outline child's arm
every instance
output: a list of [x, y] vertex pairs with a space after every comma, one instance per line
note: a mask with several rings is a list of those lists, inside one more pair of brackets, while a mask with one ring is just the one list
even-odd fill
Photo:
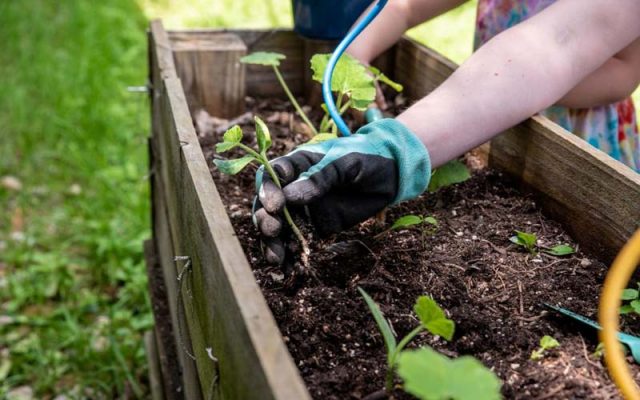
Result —
[[624, 99], [630, 96], [640, 83], [640, 39], [636, 39], [633, 43], [621, 51], [588, 76], [561, 99], [557, 104], [572, 108], [589, 108], [613, 103]]
[[469, 0], [390, 0], [383, 10], [378, 16], [352, 44], [346, 52], [365, 63], [369, 63], [376, 57], [396, 43], [405, 32], [412, 27], [437, 16], [462, 4]]
[[614, 55], [640, 37], [640, 0], [617, 0], [615, 5], [599, 0], [563, 0], [555, 3], [534, 17], [498, 35], [483, 46], [462, 65], [452, 76], [433, 92], [396, 118], [418, 135], [431, 154], [433, 167], [437, 167], [488, 140], [495, 135], [553, 104]]

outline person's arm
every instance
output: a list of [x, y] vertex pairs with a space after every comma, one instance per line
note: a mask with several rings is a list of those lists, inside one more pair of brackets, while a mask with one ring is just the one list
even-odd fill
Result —
[[437, 167], [488, 140], [497, 134], [555, 103], [585, 78], [621, 50], [640, 37], [640, 0], [618, 0], [615, 5], [599, 0], [560, 0], [530, 19], [498, 35], [483, 46], [444, 82], [441, 86], [397, 117], [398, 121], [404, 124], [419, 137], [429, 151], [433, 167]]
[[390, 0], [383, 10], [378, 16], [348, 48], [346, 52], [364, 63], [369, 63], [376, 57], [396, 43], [401, 36], [409, 29], [421, 23], [436, 17], [464, 3], [469, 0]]
[[620, 101], [630, 96], [640, 83], [640, 39], [636, 39], [633, 43], [618, 53], [589, 75], [561, 99], [557, 104], [572, 108], [588, 108], [600, 106]]

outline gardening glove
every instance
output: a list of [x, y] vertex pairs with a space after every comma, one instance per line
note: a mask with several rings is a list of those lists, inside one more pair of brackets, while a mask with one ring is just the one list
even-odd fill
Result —
[[291, 233], [282, 215], [285, 204], [295, 213], [304, 210], [316, 232], [321, 236], [339, 232], [365, 220], [387, 207], [418, 196], [428, 188], [431, 173], [430, 158], [427, 150], [419, 139], [404, 125], [393, 119], [382, 119], [364, 126], [352, 136], [334, 139], [319, 143], [303, 145], [287, 155], [270, 162], [280, 179], [282, 190], [273, 182], [268, 174], [264, 174], [262, 168], [258, 170], [256, 178], [257, 197], [254, 203], [253, 218], [262, 235], [265, 256], [270, 263], [283, 263]]

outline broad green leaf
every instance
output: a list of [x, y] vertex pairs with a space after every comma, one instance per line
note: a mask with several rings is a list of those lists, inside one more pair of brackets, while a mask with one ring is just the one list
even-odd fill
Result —
[[516, 244], [520, 245], [524, 247], [530, 251], [533, 251], [537, 243], [537, 235], [520, 231], [516, 231], [516, 236], [510, 238], [510, 241]]
[[455, 329], [455, 325], [453, 321], [447, 318], [444, 312], [438, 304], [431, 298], [427, 296], [420, 296], [417, 300], [414, 306], [414, 311], [422, 324], [430, 333], [440, 336], [449, 341], [452, 339]]
[[399, 229], [421, 224], [425, 220], [421, 216], [411, 215], [407, 215], [397, 219], [393, 224], [390, 229], [392, 230]]
[[540, 345], [542, 349], [547, 350], [555, 348], [560, 346], [560, 343], [554, 338], [550, 336], [546, 335], [542, 337], [540, 341]]
[[[375, 99], [376, 91], [373, 77], [368, 73], [364, 65], [354, 58], [344, 53], [338, 62], [334, 70], [331, 85], [332, 92], [347, 94], [351, 102], [353, 108], [364, 111]], [[331, 54], [315, 54], [311, 60], [311, 67], [313, 71], [313, 79], [321, 83]]]
[[240, 143], [243, 137], [243, 133], [241, 128], [237, 125], [236, 125], [224, 132], [223, 140], [224, 142], [235, 143]]
[[637, 314], [640, 314], [640, 300], [635, 300], [631, 301], [630, 305]]
[[238, 173], [244, 169], [248, 165], [256, 159], [251, 156], [246, 156], [236, 159], [228, 160], [224, 160], [214, 159], [214, 164], [219, 168], [221, 172], [225, 174], [234, 175]]
[[465, 164], [457, 160], [453, 160], [436, 169], [432, 174], [428, 189], [430, 193], [432, 193], [443, 187], [445, 187], [468, 180], [471, 176], [469, 171]]
[[373, 73], [375, 79], [389, 86], [393, 89], [398, 92], [400, 92], [404, 89], [402, 85], [398, 83], [393, 81], [383, 73], [377, 68], [372, 66], [367, 67], [371, 73]]
[[240, 62], [247, 64], [263, 65], [268, 66], [276, 66], [276, 67], [280, 65], [280, 61], [286, 59], [286, 56], [282, 54], [273, 52], [255, 52], [241, 58]]
[[628, 288], [623, 290], [621, 297], [622, 300], [633, 300], [638, 299], [639, 294], [638, 290]]
[[455, 359], [450, 359], [428, 347], [424, 347], [414, 351], [405, 351], [400, 354], [398, 361], [398, 374], [404, 382], [404, 390], [422, 400], [497, 400], [501, 398], [500, 389], [501, 383], [494, 373], [473, 357], [465, 356]]
[[257, 116], [255, 116], [255, 122], [257, 143], [258, 143], [259, 152], [262, 153], [266, 152], [271, 146], [272, 142], [269, 130], [265, 123]]
[[549, 254], [556, 256], [563, 256], [568, 255], [576, 253], [575, 252], [574, 248], [568, 245], [564, 244], [563, 245], [559, 245], [555, 246], [550, 249], [545, 249], [544, 251]]
[[238, 143], [230, 142], [220, 142], [222, 143], [217, 143], [215, 147], [217, 153], [223, 153], [232, 149], [238, 146]]
[[620, 307], [619, 312], [621, 314], [628, 314], [635, 311], [631, 305], [627, 304]]
[[364, 299], [377, 324], [385, 342], [388, 354], [394, 351], [397, 345], [396, 339], [389, 325], [384, 316], [375, 302], [362, 288], [358, 287], [358, 290]]
[[437, 227], [439, 226], [438, 222], [436, 218], [431, 216], [429, 216], [424, 218], [424, 222], [432, 225]]
[[320, 133], [316, 135], [312, 138], [312, 139], [305, 143], [303, 144], [311, 144], [322, 143], [322, 142], [338, 138], [337, 134], [329, 133]]

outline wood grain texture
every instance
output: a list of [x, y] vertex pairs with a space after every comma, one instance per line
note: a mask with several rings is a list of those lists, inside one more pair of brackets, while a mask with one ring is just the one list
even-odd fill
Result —
[[[246, 46], [248, 53], [259, 51], [265, 51], [283, 53], [287, 58], [281, 63], [280, 70], [292, 93], [296, 96], [301, 96], [304, 91], [304, 75], [303, 64], [305, 64], [303, 50], [303, 42], [294, 32], [283, 30], [232, 30], [207, 29], [203, 30], [173, 31], [168, 32], [171, 42], [177, 42], [183, 40], [195, 40], [223, 34], [233, 34], [240, 38]], [[256, 97], [272, 97], [287, 98], [280, 85], [271, 67], [255, 65], [246, 65], [245, 76], [246, 93]]]
[[[190, 293], [185, 308], [202, 390], [205, 398], [250, 399], [306, 399], [308, 394], [291, 359], [237, 239], [212, 179], [194, 129], [182, 87], [178, 79], [164, 80], [166, 102], [162, 102], [163, 128], [159, 143], [163, 160], [159, 176], [163, 181], [175, 254], [190, 257], [191, 271], [188, 277]], [[208, 355], [207, 348], [219, 361], [216, 366]]]
[[149, 369], [149, 383], [151, 394], [151, 400], [165, 400], [164, 394], [164, 390], [162, 382], [162, 377], [158, 355], [158, 351], [155, 339], [155, 335], [153, 331], [149, 331], [144, 334], [144, 342], [147, 358], [147, 362]]
[[500, 135], [491, 142], [490, 164], [515, 176], [535, 190], [540, 204], [549, 215], [565, 225], [573, 236], [584, 248], [593, 251], [603, 262], [610, 262], [626, 242], [640, 226], [640, 175], [544, 117], [536, 116]]
[[187, 94], [187, 100], [192, 114], [200, 109], [204, 109], [211, 115], [222, 118], [232, 118], [238, 116], [244, 111], [245, 83], [245, 65], [240, 62], [241, 58], [247, 54], [247, 49], [243, 41], [236, 35], [232, 33], [221, 33], [204, 37], [187, 37], [183, 36], [174, 38], [171, 42], [177, 73]]

